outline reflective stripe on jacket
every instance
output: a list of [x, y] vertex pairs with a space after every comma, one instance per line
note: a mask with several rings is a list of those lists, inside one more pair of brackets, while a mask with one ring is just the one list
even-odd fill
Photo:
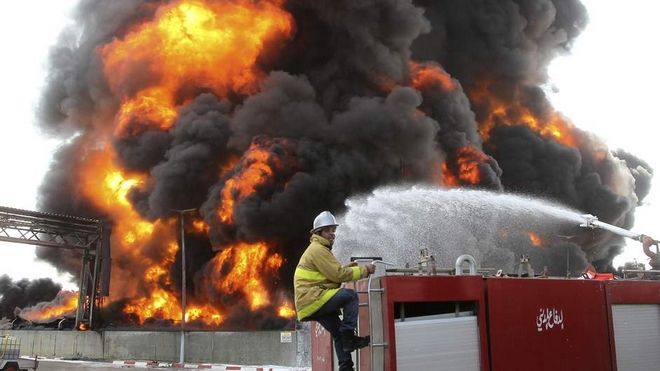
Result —
[[295, 303], [298, 319], [302, 320], [315, 312], [334, 296], [339, 289], [342, 282], [355, 281], [368, 275], [365, 267], [351, 266], [353, 267], [342, 266], [331, 251], [329, 241], [319, 235], [313, 234], [310, 239], [310, 244], [301, 257], [294, 275], [294, 289]]

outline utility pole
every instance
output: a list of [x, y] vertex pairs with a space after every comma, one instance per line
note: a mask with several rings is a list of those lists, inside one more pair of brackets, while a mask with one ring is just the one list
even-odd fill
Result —
[[186, 318], [185, 320], [186, 310], [186, 252], [185, 248], [184, 225], [184, 213], [194, 211], [198, 209], [171, 209], [171, 211], [179, 213], [180, 219], [181, 247], [182, 271], [181, 308], [182, 312], [181, 325], [180, 348], [180, 363], [183, 367], [185, 356], [185, 326]]

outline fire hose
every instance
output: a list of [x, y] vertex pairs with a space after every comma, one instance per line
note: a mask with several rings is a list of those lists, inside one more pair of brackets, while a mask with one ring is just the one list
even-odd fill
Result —
[[368, 263], [373, 265], [380, 264], [388, 266], [396, 266], [396, 264], [388, 262], [383, 261], [382, 257], [374, 256], [370, 257], [351, 257], [349, 261], [357, 263], [360, 262], [368, 262]]
[[[606, 230], [612, 233], [638, 241], [643, 243], [643, 240], [646, 235], [638, 233], [622, 228], [600, 221], [599, 221], [597, 217], [590, 214], [585, 214], [581, 215], [584, 219], [584, 222], [578, 226], [585, 228], [596, 229], [601, 229]], [[653, 240], [652, 244], [657, 246], [660, 242], [660, 241]]]
[[[638, 270], [623, 269], [624, 276], [627, 273], [660, 273], [660, 270], [657, 270], [658, 265], [660, 265], [660, 253], [651, 251], [649, 248], [652, 244], [656, 246], [656, 251], [660, 248], [660, 241], [655, 240], [646, 235], [638, 233], [603, 222], [599, 221], [597, 217], [590, 214], [581, 215], [584, 219], [584, 223], [580, 224], [579, 227], [594, 229], [602, 229], [618, 235], [642, 242], [643, 244], [644, 253], [651, 259], [651, 267], [655, 268], [650, 271]], [[645, 238], [650, 239], [650, 245], [646, 245], [645, 240]]]

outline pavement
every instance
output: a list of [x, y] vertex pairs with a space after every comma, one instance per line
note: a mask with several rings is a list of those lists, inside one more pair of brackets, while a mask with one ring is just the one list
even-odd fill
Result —
[[201, 369], [229, 371], [312, 371], [311, 367], [291, 367], [270, 365], [254, 366], [239, 365], [219, 364], [195, 363], [187, 363], [183, 364], [168, 362], [131, 360], [122, 360], [109, 362], [103, 361], [92, 361], [70, 360], [39, 358], [38, 370], [43, 371], [64, 371], [74, 369], [82, 369], [96, 371], [110, 370], [131, 368], [140, 369], [194, 370]]

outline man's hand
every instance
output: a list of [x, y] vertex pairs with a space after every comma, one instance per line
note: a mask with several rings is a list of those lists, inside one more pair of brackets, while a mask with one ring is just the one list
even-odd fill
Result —
[[652, 245], [657, 243], [658, 242], [649, 236], [643, 235], [642, 236], [642, 240], [643, 246], [648, 247], [649, 247]]
[[373, 274], [375, 272], [376, 268], [374, 264], [372, 263], [365, 265], [366, 271], [367, 269], [368, 274]]

